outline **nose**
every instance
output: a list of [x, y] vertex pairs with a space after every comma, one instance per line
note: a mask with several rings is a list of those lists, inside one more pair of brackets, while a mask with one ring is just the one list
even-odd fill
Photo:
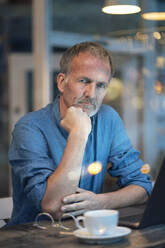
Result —
[[90, 82], [92, 83], [87, 84], [85, 88], [85, 96], [93, 98], [94, 96], [95, 98], [95, 93], [96, 87], [94, 82]]

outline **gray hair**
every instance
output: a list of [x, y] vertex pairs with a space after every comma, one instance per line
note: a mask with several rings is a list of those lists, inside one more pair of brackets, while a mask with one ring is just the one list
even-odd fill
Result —
[[88, 52], [92, 54], [92, 55], [101, 59], [101, 60], [105, 60], [108, 59], [110, 65], [111, 71], [111, 77], [113, 76], [114, 72], [113, 63], [112, 65], [112, 60], [111, 56], [108, 51], [99, 44], [95, 42], [82, 42], [75, 45], [68, 49], [64, 52], [60, 62], [60, 70], [61, 72], [66, 74], [69, 73], [70, 67], [72, 60], [75, 56], [78, 56], [80, 52]]

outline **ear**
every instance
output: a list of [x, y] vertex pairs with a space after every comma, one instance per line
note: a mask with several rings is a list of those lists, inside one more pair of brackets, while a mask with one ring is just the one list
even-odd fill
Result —
[[57, 76], [57, 85], [60, 92], [61, 93], [63, 93], [65, 87], [66, 81], [65, 82], [66, 76], [64, 73], [59, 73]]

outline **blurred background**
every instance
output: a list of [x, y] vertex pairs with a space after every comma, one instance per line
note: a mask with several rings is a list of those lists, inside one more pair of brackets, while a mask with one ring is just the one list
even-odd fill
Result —
[[[59, 70], [59, 61], [62, 54], [67, 48], [78, 42], [85, 41], [96, 41], [103, 45], [112, 55], [115, 68], [115, 74], [112, 80], [106, 96], [104, 102], [115, 108], [119, 113], [123, 120], [132, 143], [135, 147], [141, 151], [141, 157], [145, 162], [151, 166], [151, 179], [155, 180], [161, 163], [165, 154], [165, 18], [161, 12], [165, 12], [165, 0], [140, 0], [136, 2], [141, 9], [141, 12], [130, 14], [107, 14], [102, 11], [105, 1], [101, 0], [0, 0], [0, 197], [11, 195], [11, 185], [10, 172], [7, 155], [11, 137], [11, 132], [16, 121], [23, 115], [28, 112], [41, 108], [54, 99], [57, 94], [56, 80], [56, 76]], [[154, 11], [158, 12], [158, 17], [149, 17], [150, 20], [144, 18], [143, 13]], [[131, 0], [122, 0], [123, 3], [129, 1]]]

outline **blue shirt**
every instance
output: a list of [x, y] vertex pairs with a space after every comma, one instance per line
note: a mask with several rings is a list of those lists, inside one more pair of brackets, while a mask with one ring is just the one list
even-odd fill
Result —
[[[68, 132], [60, 126], [59, 97], [55, 101], [41, 110], [29, 113], [18, 121], [13, 132], [13, 137], [9, 152], [9, 159], [12, 169], [13, 195], [13, 210], [12, 217], [9, 223], [10, 225], [33, 221], [38, 213], [41, 212], [41, 204], [46, 188], [48, 177], [55, 171], [59, 164], [61, 159], [67, 142]], [[139, 152], [133, 148], [126, 133], [125, 129], [119, 116], [110, 106], [102, 105], [97, 114], [91, 117], [92, 125], [92, 129], [87, 142], [82, 164], [82, 169], [79, 183], [79, 187], [98, 193], [102, 192], [108, 161], [113, 165], [108, 171], [111, 175], [118, 178], [118, 185], [121, 187], [132, 184], [141, 185], [150, 195], [151, 189], [151, 183], [148, 175], [141, 173], [141, 167], [144, 163], [139, 158]], [[100, 161], [102, 164], [102, 169], [100, 173], [96, 175], [92, 175], [88, 173], [87, 168], [93, 161]]]

